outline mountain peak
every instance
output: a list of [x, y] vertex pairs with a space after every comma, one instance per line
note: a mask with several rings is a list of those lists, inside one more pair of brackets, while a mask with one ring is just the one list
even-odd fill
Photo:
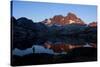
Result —
[[77, 17], [74, 13], [70, 12], [66, 15], [69, 17], [73, 17], [77, 18]]
[[52, 18], [44, 20], [43, 22], [46, 22], [44, 23], [50, 25], [53, 24], [63, 25], [75, 23], [78, 24], [85, 24], [83, 20], [82, 19], [77, 17], [74, 13], [70, 12], [66, 15], [68, 16], [56, 15], [52, 17]]
[[97, 22], [92, 22], [88, 25], [91, 27], [97, 27]]
[[67, 18], [72, 19], [77, 19], [77, 17], [74, 13], [70, 12], [67, 14]]

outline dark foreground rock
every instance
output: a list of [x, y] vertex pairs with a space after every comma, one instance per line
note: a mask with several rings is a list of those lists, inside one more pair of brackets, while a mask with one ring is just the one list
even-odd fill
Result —
[[91, 48], [88, 47], [84, 48], [80, 48], [74, 49], [70, 52], [67, 53], [69, 54], [64, 54], [58, 55], [48, 54], [44, 53], [36, 54], [35, 53], [23, 56], [18, 56], [14, 55], [12, 56], [13, 60], [12, 58], [12, 64], [13, 66], [26, 65], [32, 65], [43, 64], [47, 64], [62, 63], [76, 62], [80, 62], [93, 61], [97, 61], [97, 49], [95, 48]]

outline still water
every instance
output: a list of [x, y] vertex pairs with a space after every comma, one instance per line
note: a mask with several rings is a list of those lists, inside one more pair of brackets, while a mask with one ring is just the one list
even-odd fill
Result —
[[17, 48], [14, 49], [12, 53], [14, 55], [23, 56], [28, 54], [37, 53], [44, 53], [56, 55], [62, 54], [66, 54], [72, 50], [76, 48], [85, 47], [97, 48], [96, 47], [97, 43], [96, 45], [96, 39], [90, 39], [80, 38], [66, 37], [56, 38], [58, 37], [54, 38], [50, 38], [46, 40], [42, 39], [38, 39], [34, 42], [32, 47], [30, 48], [24, 49], [26, 50], [21, 50]]

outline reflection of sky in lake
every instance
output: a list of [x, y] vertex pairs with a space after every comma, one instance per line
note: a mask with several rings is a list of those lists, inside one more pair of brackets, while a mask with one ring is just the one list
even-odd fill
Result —
[[29, 48], [25, 50], [20, 50], [16, 48], [16, 49], [13, 50], [12, 54], [15, 55], [22, 56], [33, 53], [32, 48]]
[[[46, 48], [45, 48], [42, 46], [37, 45], [33, 46], [35, 49], [34, 53], [43, 53], [54, 54], [53, 50]], [[13, 54], [16, 55], [23, 56], [24, 55], [33, 53], [33, 52], [32, 48], [29, 48], [25, 50], [21, 50], [16, 48], [17, 49], [13, 50]]]
[[46, 48], [42, 47], [44, 46], [35, 45], [34, 47], [35, 49], [35, 53], [44, 53], [53, 54], [54, 53], [53, 50]]

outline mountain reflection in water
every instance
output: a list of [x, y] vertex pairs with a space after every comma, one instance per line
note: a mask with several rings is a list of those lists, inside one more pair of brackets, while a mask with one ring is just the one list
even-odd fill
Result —
[[55, 38], [43, 39], [39, 39], [34, 42], [32, 48], [28, 48], [24, 50], [17, 49], [17, 48], [13, 50], [12, 54], [14, 55], [23, 56], [29, 54], [33, 54], [37, 53], [35, 54], [40, 53], [44, 53], [56, 55], [62, 54], [66, 54], [72, 50], [76, 48], [87, 47], [96, 48], [97, 43], [96, 45], [96, 39], [91, 39], [93, 40], [89, 39], [79, 38], [74, 38], [66, 37], [68, 38], [64, 37], [60, 37], [62, 38]]

